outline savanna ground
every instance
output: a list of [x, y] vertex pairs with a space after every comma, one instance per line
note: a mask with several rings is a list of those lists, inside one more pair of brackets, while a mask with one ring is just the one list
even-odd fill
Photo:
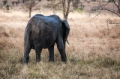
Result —
[[[24, 31], [26, 26], [29, 19], [28, 17], [28, 13], [20, 11], [12, 11], [8, 12], [0, 11], [0, 79], [119, 79], [120, 77], [120, 25], [111, 24], [107, 25], [107, 19], [109, 18], [114, 22], [119, 22], [119, 17], [109, 13], [103, 13], [98, 16], [95, 19], [94, 16], [96, 16], [96, 12], [90, 16], [89, 17], [89, 13], [84, 13], [86, 12], [80, 13], [76, 12], [70, 13], [68, 21], [69, 21], [70, 26], [71, 30], [68, 38], [69, 44], [66, 45], [66, 51], [68, 60], [66, 64], [60, 61], [60, 55], [55, 45], [55, 62], [48, 62], [48, 50], [44, 49], [43, 48], [42, 54], [42, 58], [41, 62], [37, 63], [36, 64], [35, 58], [35, 54], [34, 50], [31, 51], [30, 56], [30, 61], [28, 65], [23, 65], [22, 63], [23, 59], [23, 55]], [[51, 12], [45, 11], [40, 13], [47, 15], [54, 14]], [[56, 12], [56, 14], [60, 16], [62, 19], [62, 12]], [[32, 15], [38, 13], [37, 11], [32, 13]]]

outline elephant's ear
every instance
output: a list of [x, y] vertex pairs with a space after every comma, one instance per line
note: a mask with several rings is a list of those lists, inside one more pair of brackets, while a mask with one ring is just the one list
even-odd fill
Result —
[[62, 24], [63, 32], [63, 38], [66, 42], [69, 32], [70, 32], [70, 27], [67, 21], [68, 20], [62, 20]]

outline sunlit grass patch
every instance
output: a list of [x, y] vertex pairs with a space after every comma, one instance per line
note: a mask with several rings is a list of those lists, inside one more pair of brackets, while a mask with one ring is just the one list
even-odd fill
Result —
[[[97, 78], [95, 79], [103, 78], [107, 78], [111, 79], [115, 77], [119, 77], [119, 70], [120, 62], [115, 60], [111, 58], [105, 57], [100, 57], [87, 60], [89, 59], [84, 59], [78, 56], [74, 56], [69, 54], [67, 55], [68, 59], [68, 61], [69, 62], [65, 63], [61, 61], [60, 62], [60, 58], [54, 62], [48, 62], [48, 55], [47, 51], [43, 51], [42, 58], [43, 59], [39, 62], [37, 62], [33, 59], [35, 59], [35, 53], [33, 50], [30, 55], [32, 58], [28, 64], [29, 65], [24, 65], [21, 63], [22, 57], [23, 59], [22, 52], [18, 52], [20, 51], [16, 49], [11, 49], [10, 51], [9, 49], [9, 54], [5, 56], [8, 58], [6, 60], [2, 60], [0, 67], [1, 73], [0, 72], [2, 78], [35, 78], [35, 79], [40, 78], [44, 79], [49, 78], [55, 78], [59, 79], [64, 78], [80, 78], [81, 76], [81, 79], [84, 78]], [[60, 55], [60, 54], [56, 52], [55, 55], [59, 57]], [[55, 59], [57, 59], [56, 57]], [[6, 72], [8, 73], [5, 73]], [[109, 73], [110, 72], [112, 73]]]

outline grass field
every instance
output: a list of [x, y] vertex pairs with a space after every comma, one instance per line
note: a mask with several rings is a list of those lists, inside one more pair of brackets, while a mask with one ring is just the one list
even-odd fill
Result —
[[[31, 51], [30, 56], [30, 61], [28, 65], [23, 65], [22, 63], [23, 59], [23, 55], [24, 31], [27, 23], [29, 19], [28, 17], [28, 13], [24, 12], [16, 11], [12, 11], [8, 12], [0, 11], [0, 79], [119, 79], [120, 77], [120, 25], [111, 24], [107, 25], [107, 19], [109, 18], [114, 22], [119, 22], [119, 17], [112, 15], [113, 14], [103, 13], [101, 14], [95, 18], [96, 14], [92, 14], [90, 17], [88, 13], [79, 13], [75, 12], [70, 14], [68, 19], [71, 29], [68, 39], [68, 40], [70, 44], [67, 44], [66, 50], [68, 61], [66, 64], [60, 61], [60, 55], [55, 45], [55, 62], [48, 62], [48, 51], [45, 49], [43, 49], [42, 54], [42, 61], [38, 63], [36, 63], [34, 50]], [[49, 15], [53, 13], [51, 12], [42, 12], [42, 14], [47, 15]], [[60, 12], [56, 12], [56, 14], [58, 14], [62, 19], [62, 15]], [[32, 16], [33, 15], [37, 13], [38, 12], [33, 12]]]

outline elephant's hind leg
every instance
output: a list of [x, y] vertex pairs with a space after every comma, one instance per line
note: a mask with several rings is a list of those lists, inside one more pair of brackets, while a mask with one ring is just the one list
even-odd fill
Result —
[[48, 48], [49, 52], [49, 61], [54, 61], [54, 45], [52, 45], [52, 46]]
[[36, 46], [35, 48], [36, 56], [36, 60], [38, 63], [41, 59], [41, 54], [42, 48], [40, 46]]
[[24, 58], [23, 63], [26, 63], [27, 64], [29, 60], [29, 56], [30, 50], [31, 50], [30, 45], [26, 45], [24, 48]]

